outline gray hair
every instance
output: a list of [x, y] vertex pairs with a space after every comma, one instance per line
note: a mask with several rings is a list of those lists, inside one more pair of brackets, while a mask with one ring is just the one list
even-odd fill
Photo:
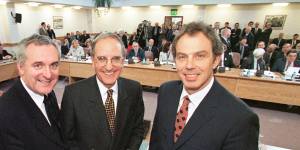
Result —
[[115, 40], [120, 43], [121, 47], [121, 53], [123, 58], [127, 57], [126, 56], [125, 49], [125, 47], [122, 41], [118, 35], [117, 34], [109, 33], [103, 33], [98, 35], [97, 35], [92, 42], [92, 47], [91, 56], [93, 57], [95, 53], [95, 47], [98, 41], [102, 40], [103, 39], [110, 38]]
[[[223, 51], [222, 45], [223, 45], [219, 38], [215, 33], [214, 30], [204, 23], [202, 22], [194, 22], [187, 24], [187, 25], [183, 31], [175, 38], [172, 44], [172, 53], [175, 58], [176, 56], [176, 47], [179, 40], [182, 36], [188, 34], [186, 35], [192, 36], [196, 35], [198, 33], [202, 33], [207, 37], [210, 42], [211, 40], [212, 47], [212, 51], [214, 55], [214, 56], [218, 56], [222, 55]], [[199, 42], [201, 41], [200, 39]]]
[[59, 59], [60, 57], [60, 48], [57, 44], [57, 43], [50, 39], [50, 37], [42, 35], [36, 34], [34, 34], [22, 40], [18, 44], [18, 49], [16, 57], [17, 57], [17, 63], [20, 64], [24, 63], [26, 60], [27, 59], [26, 52], [27, 47], [31, 44], [38, 45], [36, 46], [50, 45], [54, 46], [57, 51]]

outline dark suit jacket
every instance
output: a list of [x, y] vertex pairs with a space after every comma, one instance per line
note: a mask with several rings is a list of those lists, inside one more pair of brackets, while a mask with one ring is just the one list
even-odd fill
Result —
[[296, 40], [296, 44], [292, 45], [292, 39], [287, 40], [287, 43], [290, 43], [293, 49], [297, 47], [296, 46], [299, 42], [300, 44], [300, 40]]
[[[246, 57], [248, 57], [250, 53], [250, 50], [248, 46], [244, 46], [244, 51], [243, 58]], [[237, 52], [241, 54], [241, 49], [242, 51], [241, 46], [242, 45], [238, 44], [234, 46], [236, 47], [233, 48], [233, 52]]]
[[174, 128], [178, 105], [183, 86], [182, 81], [173, 81], [165, 83], [159, 88], [158, 99], [158, 103], [153, 126], [149, 150], [258, 150], [259, 123], [258, 116], [245, 105], [242, 101], [231, 94], [215, 80], [211, 89], [196, 109], [184, 128], [182, 133], [175, 144], [173, 141], [174, 139]]
[[[46, 119], [42, 113], [28, 93], [23, 86], [20, 80], [18, 79], [11, 89], [6, 92], [0, 99], [0, 149], [3, 150], [63, 150], [65, 147], [62, 142], [60, 133], [55, 129], [50, 127]], [[53, 103], [54, 109], [57, 115], [59, 110], [58, 107], [54, 92], [53, 92], [48, 96], [52, 96], [51, 100]]]
[[230, 37], [231, 41], [231, 45], [236, 45], [239, 41], [239, 40], [241, 33], [241, 29], [237, 28], [239, 29], [233, 29], [235, 28], [231, 29], [231, 36]]
[[[145, 54], [143, 49], [139, 48], [138, 52], [136, 57], [137, 57], [141, 60], [143, 60], [145, 58]], [[133, 59], [131, 58], [135, 56], [135, 52], [134, 49], [131, 49], [130, 52], [129, 52], [127, 57], [129, 58], [127, 59]]]
[[104, 107], [99, 89], [96, 80], [96, 75], [71, 85], [67, 86], [64, 93], [62, 103], [62, 124], [64, 137], [71, 150], [128, 150], [126, 149], [134, 150], [138, 150], [143, 138], [144, 130], [143, 126], [144, 108], [141, 85], [138, 82], [122, 78], [118, 78], [118, 98], [116, 118], [116, 134], [113, 138], [111, 135], [106, 117], [105, 107]]
[[255, 46], [257, 42], [261, 39], [262, 29], [260, 28], [259, 27], [256, 33], [255, 32], [255, 28], [252, 28], [251, 31], [254, 36], [254, 38], [255, 42], [254, 40]]
[[225, 46], [226, 44], [227, 50], [228, 51], [232, 52], [230, 51], [232, 51], [232, 47], [230, 42], [230, 38], [229, 37], [227, 42], [223, 37], [220, 36], [221, 41]]
[[251, 51], [254, 50], [255, 46], [255, 42], [254, 44], [255, 40], [254, 36], [251, 31], [248, 35], [244, 34], [243, 33], [242, 37], [246, 37], [247, 39], [247, 43], [249, 47], [249, 48]]
[[[271, 71], [276, 72], [284, 72], [285, 70], [284, 71], [286, 63], [286, 59], [280, 58], [281, 59], [277, 59], [274, 65], [271, 69]], [[292, 67], [300, 67], [300, 61], [296, 60], [294, 63], [294, 66]]]
[[278, 53], [277, 55], [278, 52], [276, 51], [275, 50], [271, 56], [271, 57], [270, 59], [270, 54], [269, 53], [265, 53], [263, 57], [266, 64], [267, 68], [270, 68], [270, 70], [273, 66], [277, 58]]
[[[157, 47], [155, 46], [153, 46], [151, 50], [151, 51], [153, 54], [154, 59], [157, 58], [159, 58], [159, 51]], [[145, 47], [144, 51], [148, 51], [149, 47], [147, 47], [149, 46]]]
[[268, 28], [270, 29], [264, 29], [266, 30], [262, 31], [261, 36], [261, 40], [265, 42], [265, 45], [268, 45], [270, 38], [270, 36], [272, 32], [272, 28]]
[[[281, 49], [283, 45], [286, 43], [286, 40], [285, 39], [282, 39], [280, 40], [280, 43], [279, 43], [279, 38], [274, 38], [271, 43], [270, 43], [275, 44], [280, 47], [279, 47]], [[278, 45], [279, 44], [279, 45]]]

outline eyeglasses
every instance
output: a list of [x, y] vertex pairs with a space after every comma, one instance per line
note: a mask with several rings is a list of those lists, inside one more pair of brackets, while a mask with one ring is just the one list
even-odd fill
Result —
[[111, 64], [115, 66], [120, 66], [122, 63], [123, 58], [120, 56], [115, 56], [110, 59], [107, 58], [108, 57], [103, 56], [100, 56], [96, 57], [100, 65], [104, 66], [107, 65], [108, 61], [110, 60]]

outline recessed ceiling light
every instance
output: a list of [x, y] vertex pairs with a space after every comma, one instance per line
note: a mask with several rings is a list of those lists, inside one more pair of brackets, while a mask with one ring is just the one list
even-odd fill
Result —
[[132, 9], [132, 7], [128, 6], [123, 6], [122, 9], [127, 10]]
[[52, 7], [59, 8], [63, 8], [64, 6], [65, 5], [55, 4], [51, 6], [54, 6]]
[[160, 6], [150, 6], [150, 8], [154, 9], [158, 9], [162, 7]]
[[27, 4], [29, 6], [36, 7], [40, 5], [40, 3], [32, 2], [29, 2], [24, 4]]
[[273, 3], [272, 5], [275, 7], [284, 7], [289, 5], [289, 3]]
[[182, 5], [182, 8], [193, 8], [195, 6], [193, 5]]
[[219, 4], [216, 6], [220, 7], [224, 7], [222, 8], [226, 7], [230, 7], [232, 5], [230, 4]]
[[83, 7], [79, 6], [75, 6], [72, 8], [77, 9], [81, 9]]

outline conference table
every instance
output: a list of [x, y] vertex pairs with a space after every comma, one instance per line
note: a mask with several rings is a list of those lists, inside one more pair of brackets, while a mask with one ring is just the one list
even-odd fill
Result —
[[[236, 96], [241, 98], [260, 101], [271, 102], [275, 103], [293, 105], [300, 106], [300, 83], [293, 81], [287, 81], [283, 80], [280, 74], [276, 74], [276, 78], [254, 77], [245, 77], [241, 76], [241, 69], [232, 69], [223, 73], [216, 73], [215, 76], [218, 81], [228, 90]], [[121, 76], [123, 77], [139, 81], [142, 85], [158, 87], [163, 83], [167, 81], [174, 80], [178, 80], [179, 78], [176, 72], [176, 69], [169, 65], [164, 65], [156, 67], [152, 64], [145, 65], [141, 64], [125, 64]], [[60, 69], [59, 73], [61, 76], [65, 76], [69, 78], [69, 84], [73, 83], [80, 79], [87, 78], [95, 74], [91, 62], [87, 61], [78, 61], [62, 60], [60, 64]], [[15, 62], [6, 62], [4, 63], [0, 63], [0, 82], [3, 81], [15, 78], [18, 76]]]
[[[218, 81], [228, 90], [236, 96], [241, 98], [253, 100], [269, 102], [292, 105], [300, 106], [300, 83], [293, 81], [288, 81], [284, 80], [280, 74], [276, 74], [276, 78], [256, 77], [255, 76], [249, 77], [245, 77], [241, 76], [241, 69], [232, 69], [223, 73], [216, 73], [215, 76]], [[163, 83], [167, 81], [174, 80], [178, 80], [179, 78], [176, 72], [176, 69], [169, 65], [164, 65], [156, 67], [152, 64], [145, 65], [141, 64], [125, 64], [121, 76], [123, 77], [139, 81], [142, 85], [158, 87]], [[64, 60], [62, 60], [60, 66], [60, 75], [68, 77], [70, 83], [76, 82], [79, 79], [86, 78], [91, 76], [95, 74], [91, 62], [81, 61], [83, 62]]]

